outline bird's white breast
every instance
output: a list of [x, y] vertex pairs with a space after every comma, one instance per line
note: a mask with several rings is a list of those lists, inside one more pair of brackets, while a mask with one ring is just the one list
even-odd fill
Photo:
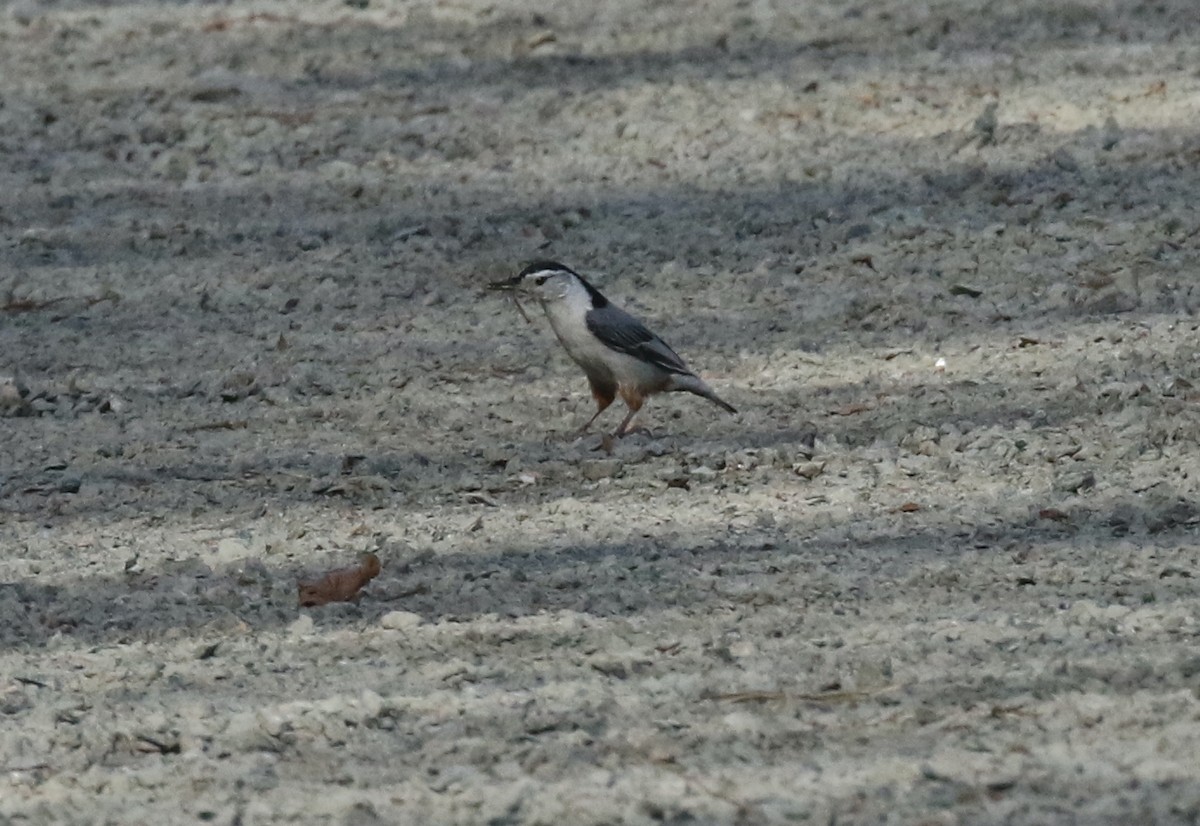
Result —
[[547, 316], [556, 335], [570, 356], [586, 370], [601, 368], [608, 368], [611, 357], [617, 355], [598, 340], [587, 327], [586, 318], [587, 312], [591, 309], [590, 301], [586, 295], [569, 294], [561, 300], [544, 305]]
[[591, 378], [613, 382], [624, 387], [646, 388], [660, 383], [665, 374], [661, 369], [608, 347], [596, 337], [587, 326], [587, 313], [592, 309], [590, 298], [585, 294], [570, 293], [559, 301], [546, 303], [544, 307], [554, 332], [570, 356]]

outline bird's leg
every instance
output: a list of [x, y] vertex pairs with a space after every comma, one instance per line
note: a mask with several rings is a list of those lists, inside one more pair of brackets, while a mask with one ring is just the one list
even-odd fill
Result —
[[579, 438], [585, 435], [590, 427], [599, 416], [608, 406], [607, 404], [600, 406], [594, 415], [581, 427], [575, 432], [575, 438]]
[[592, 393], [598, 408], [596, 412], [575, 434], [575, 438], [579, 438], [583, 436], [598, 417], [602, 413], [611, 405], [615, 398], [615, 390], [589, 379]]
[[643, 401], [642, 396], [622, 395], [629, 409], [627, 414], [613, 434], [614, 437], [622, 437], [626, 435], [628, 426], [643, 405]]

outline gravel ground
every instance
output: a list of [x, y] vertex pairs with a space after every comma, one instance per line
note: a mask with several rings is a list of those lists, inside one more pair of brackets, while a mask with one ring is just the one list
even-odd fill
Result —
[[[1200, 216], [1200, 29], [1191, 0], [582, 3], [350, 2], [145, 3], [16, 1], [0, 9], [0, 823], [20, 823], [953, 824], [1196, 823], [1200, 818], [1200, 652], [1196, 647], [1200, 445]], [[537, 315], [531, 324], [481, 286], [540, 256], [562, 259], [652, 325], [742, 412], [734, 418], [690, 395], [654, 399], [640, 418], [649, 430], [611, 444], [568, 436], [593, 410], [586, 384]], [[383, 569], [357, 602], [299, 609], [296, 582], [372, 551]]]

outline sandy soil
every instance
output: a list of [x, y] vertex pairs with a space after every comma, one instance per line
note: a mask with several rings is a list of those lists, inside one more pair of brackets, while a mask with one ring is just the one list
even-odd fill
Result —
[[[1200, 404], [1200, 216], [1200, 29], [1191, 0], [660, 3], [300, 2], [209, 4], [17, 1], [0, 8], [0, 823], [648, 824], [659, 823], [1195, 823], [1200, 817], [1200, 659], [1196, 597]], [[655, 399], [641, 419], [650, 430], [612, 448], [565, 437], [592, 412], [586, 384], [537, 316], [532, 326], [480, 285], [543, 255], [572, 264], [659, 331], [742, 413], [734, 418], [691, 396]], [[376, 551], [384, 567], [358, 603], [298, 609], [296, 580], [355, 560]]]

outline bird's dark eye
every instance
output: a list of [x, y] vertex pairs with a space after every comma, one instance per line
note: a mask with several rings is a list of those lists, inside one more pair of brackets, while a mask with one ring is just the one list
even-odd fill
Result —
[[549, 276], [544, 275], [536, 278], [535, 283], [540, 286], [544, 284], [548, 280]]

